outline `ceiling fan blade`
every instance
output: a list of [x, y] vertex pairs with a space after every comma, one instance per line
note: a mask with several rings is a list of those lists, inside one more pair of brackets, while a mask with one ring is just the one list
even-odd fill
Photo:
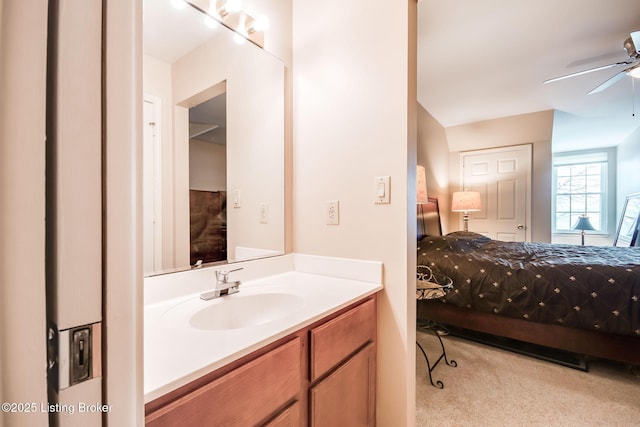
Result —
[[628, 71], [632, 70], [635, 67], [631, 67], [618, 73], [595, 88], [591, 90], [588, 94], [589, 95], [600, 92], [606, 89], [627, 75]]
[[593, 72], [625, 65], [629, 65], [634, 62], [628, 61], [623, 61], [594, 68], [577, 72], [562, 76], [550, 79], [544, 81], [543, 84], [554, 82], [561, 80], [578, 76]]

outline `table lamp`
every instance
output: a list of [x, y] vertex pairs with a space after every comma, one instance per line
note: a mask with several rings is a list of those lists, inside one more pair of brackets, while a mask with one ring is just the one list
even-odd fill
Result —
[[588, 216], [584, 215], [581, 215], [578, 219], [578, 220], [574, 226], [573, 229], [582, 231], [581, 232], [581, 243], [584, 247], [585, 243], [584, 239], [585, 237], [585, 230], [595, 230], [595, 229], [590, 222]]
[[454, 192], [453, 197], [451, 210], [454, 212], [463, 212], [464, 232], [468, 231], [469, 212], [481, 211], [481, 196], [479, 192], [475, 191], [463, 191], [461, 192]]

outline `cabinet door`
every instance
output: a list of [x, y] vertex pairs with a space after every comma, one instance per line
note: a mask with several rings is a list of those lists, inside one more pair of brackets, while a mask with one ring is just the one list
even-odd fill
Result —
[[311, 389], [310, 394], [310, 414], [311, 426], [322, 427], [347, 426], [354, 427], [375, 425], [375, 343], [370, 343], [330, 375]]
[[296, 401], [275, 418], [263, 426], [266, 427], [297, 427], [301, 425], [300, 410], [300, 403]]

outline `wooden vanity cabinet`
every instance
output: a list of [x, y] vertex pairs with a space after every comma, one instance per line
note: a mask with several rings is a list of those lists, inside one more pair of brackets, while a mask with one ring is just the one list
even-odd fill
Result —
[[235, 362], [146, 404], [146, 426], [258, 426], [281, 427], [313, 426], [317, 427], [342, 425], [351, 427], [375, 425], [376, 344], [377, 322], [377, 299], [373, 295]]
[[286, 406], [299, 398], [301, 379], [301, 349], [302, 343], [300, 337], [295, 338], [218, 378], [178, 398], [158, 409], [146, 415], [146, 425], [151, 427], [156, 426], [250, 426], [263, 424]]
[[309, 422], [312, 427], [343, 425], [353, 427], [375, 425], [376, 346], [375, 341], [377, 330], [376, 299], [370, 299], [360, 305], [315, 328], [310, 330], [310, 365]]

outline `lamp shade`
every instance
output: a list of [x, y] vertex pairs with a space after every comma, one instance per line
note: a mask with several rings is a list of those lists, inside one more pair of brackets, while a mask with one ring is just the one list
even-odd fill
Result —
[[428, 203], [426, 181], [426, 174], [425, 167], [417, 165], [416, 182], [416, 204], [424, 204]]
[[584, 215], [583, 215], [579, 217], [577, 222], [576, 223], [573, 228], [576, 230], [583, 230], [581, 231], [588, 230], [595, 230], [595, 229], [590, 222], [588, 217]]
[[481, 196], [479, 192], [475, 191], [464, 191], [460, 192], [454, 192], [453, 195], [451, 210], [455, 212], [473, 212], [481, 210]]

